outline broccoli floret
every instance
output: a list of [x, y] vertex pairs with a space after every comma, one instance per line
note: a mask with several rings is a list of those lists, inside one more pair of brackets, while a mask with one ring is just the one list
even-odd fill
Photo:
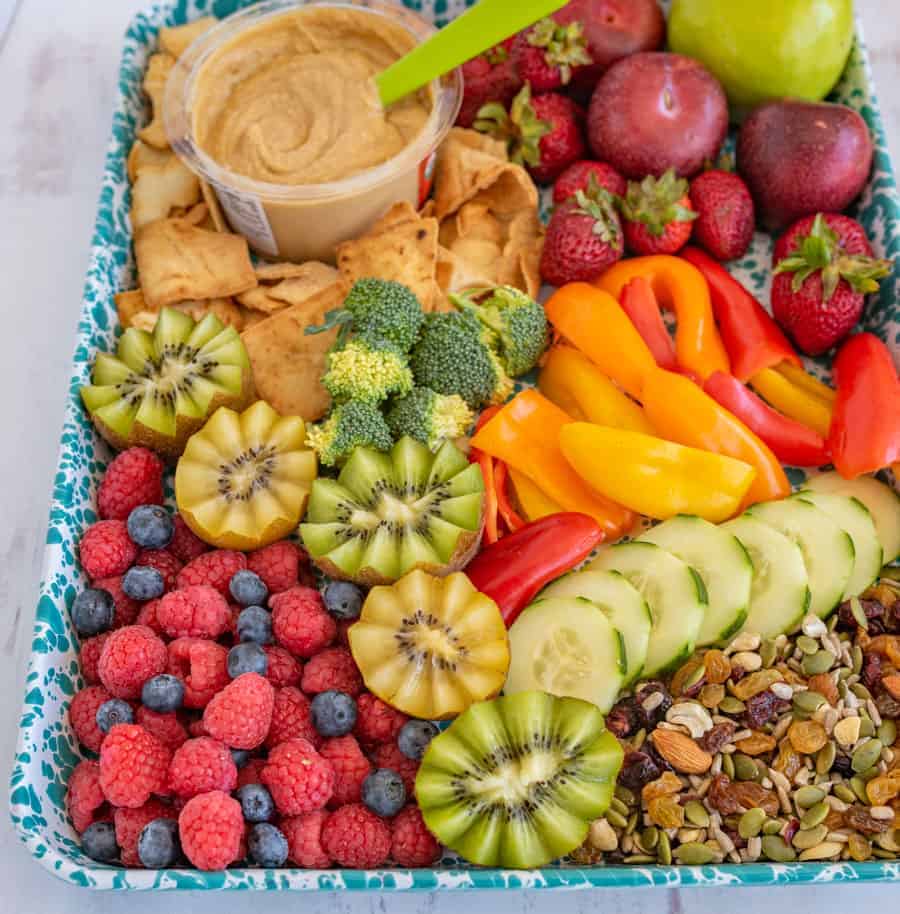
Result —
[[486, 328], [470, 313], [452, 312], [427, 314], [419, 340], [412, 352], [410, 362], [416, 384], [444, 395], [458, 394], [471, 409], [477, 409], [488, 403], [501, 403], [512, 393], [513, 385], [492, 347], [493, 333]]
[[392, 436], [383, 416], [374, 405], [361, 401], [349, 401], [335, 407], [325, 421], [307, 428], [306, 445], [315, 450], [322, 465], [333, 466], [342, 464], [357, 447], [368, 447], [383, 451], [389, 450], [393, 443]]
[[351, 328], [353, 333], [370, 341], [389, 340], [404, 354], [408, 354], [417, 339], [424, 317], [421, 304], [412, 291], [401, 283], [373, 278], [358, 280], [352, 287], [341, 308], [327, 313], [323, 324], [317, 327], [308, 327], [305, 333], [319, 333], [341, 326], [342, 339]]
[[427, 445], [433, 451], [443, 439], [455, 438], [464, 435], [474, 418], [474, 414], [459, 395], [441, 395], [428, 388], [416, 387], [406, 396], [395, 401], [386, 417], [388, 425], [395, 438], [409, 436]]
[[548, 337], [548, 324], [543, 306], [519, 290], [508, 286], [501, 286], [492, 290], [488, 295], [452, 296], [452, 301], [459, 308], [470, 311], [492, 332], [500, 359], [507, 373], [514, 378], [532, 369], [546, 348]]
[[412, 389], [412, 375], [405, 356], [395, 345], [387, 341], [373, 341], [357, 338], [330, 352], [327, 358], [327, 366], [322, 382], [335, 401], [361, 400], [376, 404], [392, 396], [403, 396]]

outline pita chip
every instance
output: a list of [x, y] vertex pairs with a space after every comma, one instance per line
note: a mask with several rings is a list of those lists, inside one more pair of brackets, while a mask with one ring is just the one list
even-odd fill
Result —
[[[314, 261], [303, 264], [274, 264], [257, 267], [256, 272], [260, 285], [237, 296], [238, 302], [246, 308], [267, 313], [271, 313], [292, 305], [296, 305], [334, 283], [339, 275], [336, 269], [326, 264]], [[274, 277], [274, 281], [270, 281], [269, 276]]]
[[[479, 192], [495, 184], [505, 168], [509, 167], [503, 144], [472, 131], [454, 128], [440, 149], [435, 176], [435, 216], [440, 220], [455, 212]], [[485, 140], [494, 145], [490, 151], [485, 151]], [[504, 149], [502, 157], [497, 154], [497, 144]]]
[[159, 166], [164, 165], [176, 155], [169, 149], [158, 149], [149, 145], [138, 138], [133, 143], [127, 158], [127, 173], [130, 181], [134, 182], [140, 169], [146, 166]]
[[[150, 222], [168, 217], [174, 208], [188, 209], [200, 200], [199, 178], [176, 156], [172, 154], [165, 164], [139, 167], [132, 188], [131, 222], [134, 233]], [[205, 209], [201, 220], [206, 217]]]
[[169, 148], [168, 139], [163, 126], [163, 102], [167, 80], [175, 62], [175, 58], [167, 53], [157, 53], [150, 56], [142, 85], [145, 94], [150, 98], [152, 109], [152, 121], [138, 132], [138, 136], [146, 143], [155, 148], [160, 150]]

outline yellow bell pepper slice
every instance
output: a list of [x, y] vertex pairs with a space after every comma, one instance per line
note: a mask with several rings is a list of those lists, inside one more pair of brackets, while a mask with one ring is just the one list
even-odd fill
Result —
[[620, 502], [635, 511], [660, 520], [682, 513], [696, 515], [714, 523], [724, 521], [737, 513], [756, 474], [753, 467], [744, 462], [639, 433], [584, 423], [573, 423], [561, 429], [559, 440], [562, 453], [577, 473], [598, 493]]
[[597, 424], [653, 434], [653, 429], [640, 406], [626, 395], [583, 354], [570, 346], [558, 344], [549, 350], [538, 380], [539, 389], [550, 400], [562, 409], [575, 421], [589, 421]]
[[836, 391], [800, 367], [789, 362], [785, 361], [774, 367], [774, 370], [795, 386], [804, 391], [822, 400], [829, 405], [833, 405], [837, 395]]
[[793, 383], [782, 373], [773, 369], [766, 369], [751, 377], [750, 385], [774, 408], [786, 416], [804, 424], [811, 428], [824, 438], [828, 437], [831, 422], [832, 406], [822, 399]]
[[557, 290], [545, 304], [546, 315], [560, 335], [582, 352], [605, 374], [632, 396], [639, 399], [644, 375], [656, 367], [656, 362], [650, 350], [618, 302], [607, 293], [587, 283], [570, 283]]
[[509, 468], [509, 482], [512, 488], [518, 508], [528, 522], [563, 512], [563, 508], [547, 496], [533, 481], [516, 469]]

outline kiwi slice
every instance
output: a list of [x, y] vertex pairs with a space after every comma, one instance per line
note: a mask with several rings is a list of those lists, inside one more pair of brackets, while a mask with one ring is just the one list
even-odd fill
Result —
[[317, 469], [315, 454], [305, 446], [305, 423], [299, 416], [281, 417], [267, 402], [259, 400], [241, 414], [221, 406], [203, 428], [189, 439], [177, 466], [175, 478], [176, 499], [180, 513], [190, 528], [207, 543], [223, 549], [253, 550], [285, 537], [294, 531], [303, 513]]
[[603, 716], [595, 705], [577, 698], [559, 698], [537, 690], [475, 704], [429, 743], [416, 778], [415, 794], [427, 828], [443, 843], [474, 864], [518, 868], [540, 867], [573, 851], [585, 840], [590, 823], [608, 809], [624, 753], [617, 740], [605, 729]]
[[483, 517], [484, 480], [479, 467], [471, 463], [449, 440], [434, 455], [425, 445], [405, 436], [387, 454], [368, 448], [356, 448], [335, 480], [322, 478], [314, 482], [305, 522], [299, 527], [303, 542], [315, 564], [329, 577], [354, 581], [366, 586], [392, 583], [416, 567], [438, 575], [461, 569], [471, 558], [479, 546]]
[[82, 400], [100, 434], [118, 450], [141, 444], [171, 459], [181, 454], [189, 437], [203, 425], [209, 415], [221, 406], [241, 409], [254, 399], [250, 362], [242, 340], [234, 328], [225, 326], [211, 312], [197, 323], [187, 314], [169, 308], [161, 310], [152, 333], [133, 327], [124, 330], [115, 355], [99, 353], [92, 369], [92, 384], [81, 388]]

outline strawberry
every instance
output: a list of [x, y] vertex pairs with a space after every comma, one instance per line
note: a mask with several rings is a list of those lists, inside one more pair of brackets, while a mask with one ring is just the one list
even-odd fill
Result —
[[576, 162], [567, 168], [556, 181], [553, 188], [553, 201], [555, 205], [563, 202], [580, 190], [586, 190], [592, 177], [605, 189], [614, 196], [622, 196], [626, 193], [627, 185], [626, 179], [615, 169], [607, 163], [585, 160]]
[[623, 256], [624, 248], [621, 224], [611, 195], [593, 180], [587, 190], [579, 190], [555, 210], [548, 226], [540, 266], [541, 277], [549, 283], [558, 287], [572, 281], [592, 281]]
[[533, 92], [540, 93], [558, 89], [570, 82], [577, 67], [588, 65], [593, 62], [586, 48], [586, 42], [580, 21], [562, 25], [547, 17], [517, 35], [513, 42], [511, 52], [512, 59], [520, 78], [531, 86]]
[[755, 223], [755, 210], [752, 197], [745, 183], [738, 175], [727, 171], [711, 170], [701, 174], [691, 182], [689, 194], [691, 203], [699, 215], [693, 229], [693, 240], [718, 260], [727, 261], [742, 257], [748, 249], [752, 241]]
[[623, 229], [628, 250], [637, 255], [673, 254], [686, 245], [692, 230], [692, 223], [697, 217], [689, 198], [687, 181], [677, 177], [675, 171], [671, 169], [661, 177], [648, 176], [641, 182], [629, 182], [628, 189], [620, 207], [623, 218]]
[[508, 111], [499, 103], [492, 103], [483, 107], [474, 126], [478, 130], [507, 141], [511, 160], [526, 167], [534, 179], [540, 183], [551, 183], [571, 164], [585, 156], [586, 148], [582, 130], [584, 111], [570, 99], [555, 93], [548, 93], [532, 98], [530, 85], [526, 84], [512, 101]]
[[809, 355], [818, 355], [828, 350], [849, 334], [862, 315], [866, 294], [878, 291], [879, 280], [891, 274], [893, 261], [877, 259], [861, 225], [851, 218], [838, 214], [819, 214], [798, 220], [777, 242], [773, 255], [774, 273], [771, 300], [773, 316], [802, 351]]
[[514, 37], [510, 37], [500, 44], [463, 64], [462, 69], [464, 85], [462, 106], [456, 121], [457, 125], [468, 128], [472, 127], [482, 106], [494, 101], [507, 108], [523, 83], [516, 70], [511, 53]]

